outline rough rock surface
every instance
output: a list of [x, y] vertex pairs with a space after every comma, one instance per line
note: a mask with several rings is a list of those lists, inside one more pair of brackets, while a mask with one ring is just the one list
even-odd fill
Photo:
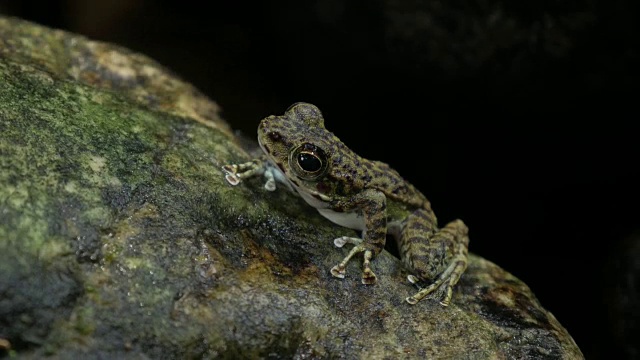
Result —
[[220, 165], [250, 158], [219, 115], [217, 105], [146, 57], [112, 46], [14, 19], [0, 18], [0, 356], [83, 358], [377, 358], [574, 359], [583, 355], [564, 328], [542, 307], [525, 284], [492, 263], [472, 255], [470, 265], [456, 289], [451, 307], [446, 308], [428, 299], [412, 307], [403, 301], [413, 290], [398, 259], [384, 251], [374, 264], [380, 282], [373, 287], [360, 284], [358, 263], [350, 262], [345, 280], [334, 279], [328, 271], [348, 250], [334, 248], [331, 239], [351, 231], [332, 225], [287, 191], [265, 192], [257, 179], [232, 188], [225, 182]]

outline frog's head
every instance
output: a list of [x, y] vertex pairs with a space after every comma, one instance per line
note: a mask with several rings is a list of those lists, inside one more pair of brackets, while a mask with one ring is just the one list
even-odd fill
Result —
[[320, 111], [316, 106], [306, 103], [295, 103], [287, 109], [283, 116], [270, 116], [262, 120], [258, 128], [258, 142], [269, 159], [299, 191], [304, 191], [324, 200], [325, 189], [318, 185], [330, 170], [332, 154], [338, 140], [333, 134], [324, 128], [324, 120]]

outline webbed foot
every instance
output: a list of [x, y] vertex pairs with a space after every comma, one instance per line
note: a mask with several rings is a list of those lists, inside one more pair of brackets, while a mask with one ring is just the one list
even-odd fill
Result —
[[222, 169], [225, 174], [225, 179], [229, 184], [234, 186], [239, 184], [243, 179], [259, 175], [264, 175], [265, 181], [264, 188], [269, 191], [275, 191], [276, 187], [275, 177], [271, 168], [265, 165], [265, 162], [261, 159], [253, 159], [252, 161], [239, 164], [230, 164], [222, 166]]
[[454, 286], [458, 281], [460, 277], [465, 270], [467, 265], [466, 257], [464, 258], [459, 258], [454, 260], [447, 268], [435, 281], [425, 288], [421, 288], [419, 285], [420, 280], [416, 276], [410, 275], [407, 277], [408, 281], [418, 286], [419, 290], [417, 293], [412, 296], [406, 298], [406, 300], [409, 304], [414, 305], [427, 296], [437, 291], [438, 295], [441, 299], [440, 304], [443, 306], [448, 306], [451, 302]]

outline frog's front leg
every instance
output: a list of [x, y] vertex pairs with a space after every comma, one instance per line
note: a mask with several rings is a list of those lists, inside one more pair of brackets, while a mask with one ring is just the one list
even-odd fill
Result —
[[376, 282], [376, 276], [371, 269], [370, 264], [372, 259], [381, 252], [384, 247], [386, 239], [386, 197], [382, 192], [371, 189], [362, 192], [355, 196], [347, 200], [343, 200], [332, 204], [332, 210], [346, 213], [355, 212], [362, 216], [364, 223], [364, 227], [362, 239], [349, 237], [341, 237], [334, 240], [336, 246], [341, 247], [346, 243], [350, 243], [355, 245], [344, 259], [337, 265], [331, 269], [331, 274], [336, 277], [344, 278], [346, 264], [354, 255], [364, 252], [362, 284], [372, 284]]
[[225, 178], [229, 184], [234, 185], [234, 186], [240, 183], [243, 179], [264, 174], [266, 181], [264, 186], [267, 191], [274, 191], [276, 188], [273, 169], [264, 158], [257, 158], [248, 162], [239, 164], [232, 164], [224, 165], [222, 168], [225, 173]]

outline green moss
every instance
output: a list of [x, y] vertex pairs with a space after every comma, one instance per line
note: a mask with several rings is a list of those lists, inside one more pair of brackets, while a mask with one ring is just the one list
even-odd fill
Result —
[[[172, 330], [160, 311], [165, 311], [181, 287], [179, 279], [172, 277], [174, 285], [154, 287], [154, 281], [166, 282], [164, 257], [173, 249], [160, 249], [159, 240], [175, 236], [163, 226], [156, 231], [141, 231], [145, 222], [164, 222], [156, 211], [160, 205], [163, 218], [175, 218], [175, 230], [184, 229], [184, 221], [190, 221], [188, 214], [182, 213], [196, 194], [185, 196], [190, 186], [210, 187], [221, 184], [222, 180], [212, 180], [202, 175], [203, 166], [210, 175], [215, 172], [208, 152], [202, 152], [198, 163], [183, 161], [194, 158], [192, 140], [209, 145], [211, 132], [200, 125], [138, 106], [114, 94], [67, 81], [51, 78], [38, 71], [26, 71], [22, 66], [0, 61], [0, 163], [3, 169], [0, 173], [0, 210], [3, 215], [0, 225], [0, 269], [4, 275], [4, 290], [19, 286], [41, 260], [54, 264], [70, 254], [82, 263], [104, 263], [108, 276], [98, 269], [84, 273], [89, 302], [75, 308], [72, 320], [76, 325], [66, 329], [87, 337], [106, 322], [122, 326], [135, 326], [128, 324], [134, 313], [154, 315], [157, 320], [138, 324], [140, 331], [171, 340]], [[115, 306], [122, 317], [114, 317], [94, 311], [104, 305]], [[109, 279], [120, 271], [136, 280], [113, 283]], [[56, 348], [70, 339], [52, 341], [45, 352], [55, 353]], [[16, 302], [11, 308], [21, 316], [30, 317], [35, 309], [16, 310]], [[190, 256], [173, 257], [173, 261], [191, 261]], [[7, 324], [5, 316], [0, 325], [16, 328], [16, 324]], [[18, 342], [18, 347], [29, 348], [28, 342]], [[124, 290], [126, 298], [112, 297]], [[69, 311], [71, 304], [58, 304]], [[171, 264], [178, 268], [186, 268], [181, 264]]]
[[[351, 231], [334, 226], [287, 191], [265, 192], [260, 179], [251, 179], [235, 187], [225, 183], [221, 165], [249, 160], [213, 111], [197, 112], [197, 108], [217, 109], [191, 88], [163, 72], [150, 59], [23, 22], [0, 20], [0, 67], [0, 256], [0, 337], [7, 339], [20, 357], [101, 358], [253, 358], [277, 355], [295, 357], [356, 357], [365, 347], [372, 357], [399, 357], [409, 347], [435, 358], [453, 354], [469, 355], [463, 347], [471, 343], [478, 358], [496, 352], [496, 336], [512, 339], [514, 335], [472, 312], [492, 301], [523, 305], [517, 314], [521, 324], [540, 323], [554, 329], [535, 336], [554, 352], [561, 347], [579, 353], [566, 337], [552, 335], [564, 331], [551, 317], [547, 319], [533, 296], [524, 285], [514, 291], [517, 280], [507, 277], [501, 269], [473, 257], [448, 312], [436, 304], [410, 308], [402, 300], [410, 292], [400, 262], [385, 252], [375, 259], [380, 284], [367, 288], [358, 282], [359, 264], [350, 262], [345, 281], [332, 278], [327, 271], [345, 255], [330, 240]], [[505, 289], [503, 295], [485, 301], [478, 296], [476, 283], [484, 284], [483, 293]], [[522, 354], [520, 344], [500, 340], [514, 358]], [[509, 302], [515, 291], [519, 301]]]

